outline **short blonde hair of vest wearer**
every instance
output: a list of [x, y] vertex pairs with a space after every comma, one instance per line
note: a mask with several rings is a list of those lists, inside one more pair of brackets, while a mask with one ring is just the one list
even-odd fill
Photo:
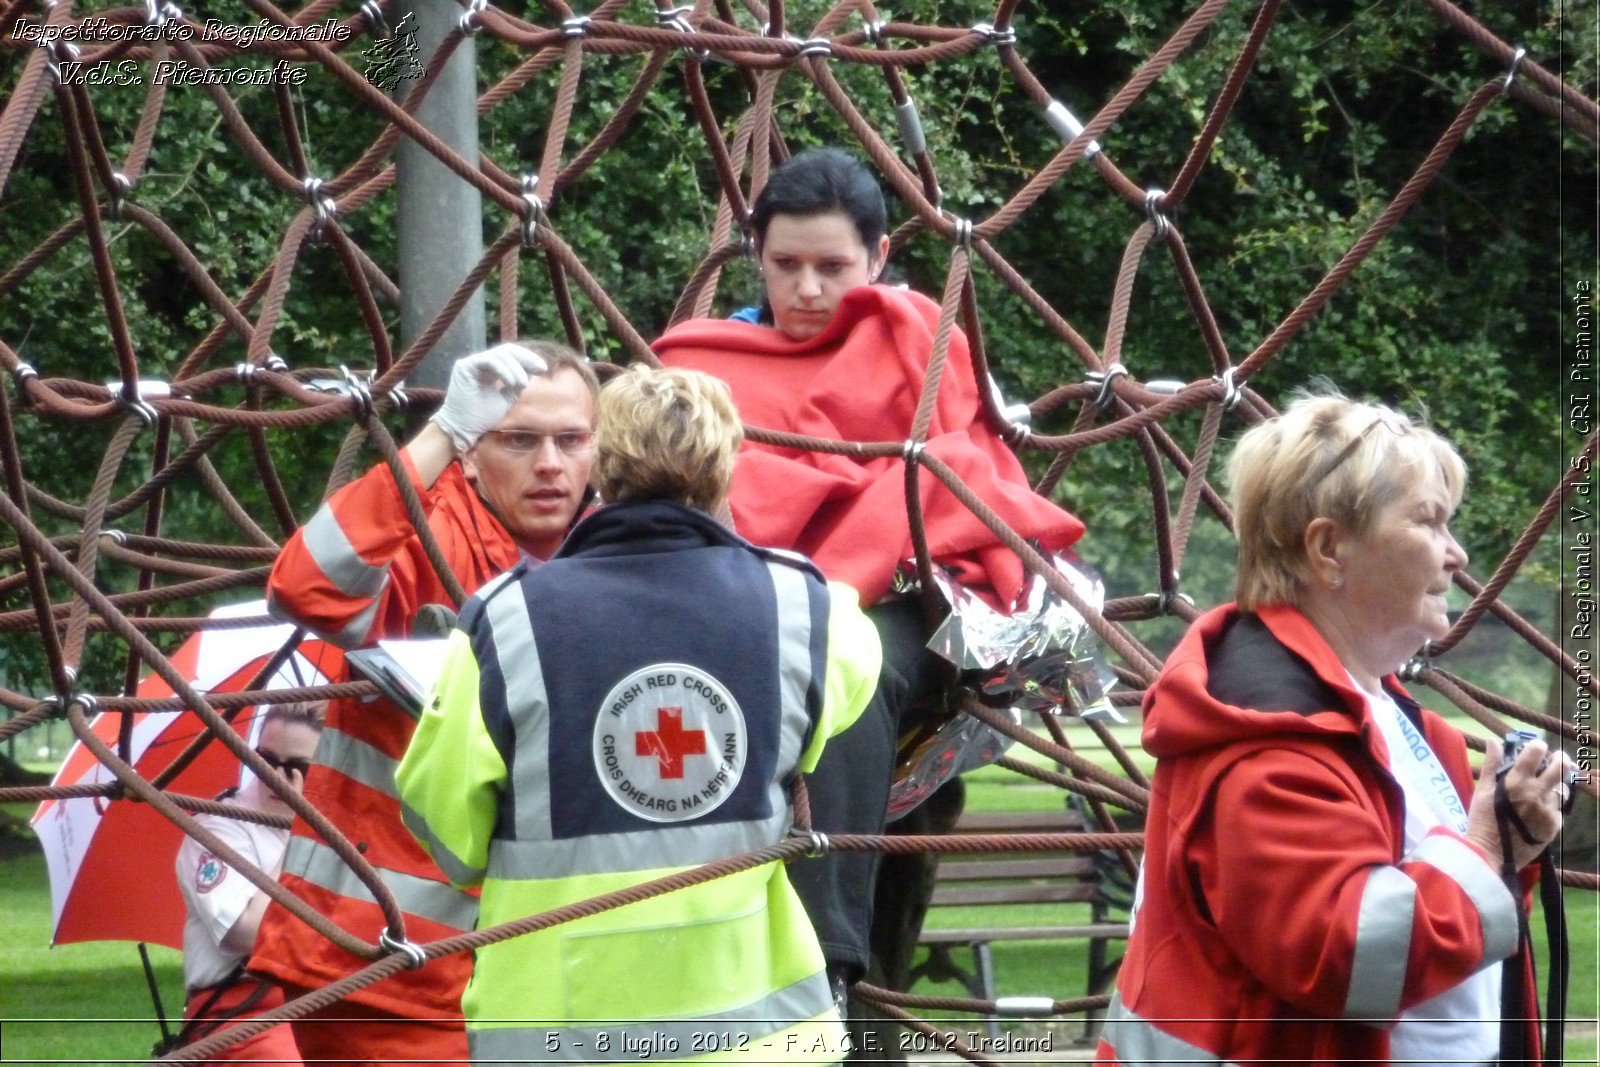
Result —
[[675, 502], [715, 514], [729, 493], [735, 458], [743, 438], [742, 425], [726, 384], [702, 372], [678, 368], [654, 369], [638, 363], [606, 383], [599, 397], [593, 479], [602, 497], [609, 502], [656, 500]]
[[1249, 429], [1236, 443], [1227, 470], [1238, 545], [1236, 600], [1243, 611], [1274, 604], [1298, 605], [1309, 577], [1303, 534], [1314, 519], [1326, 517], [1358, 537], [1368, 531], [1383, 508], [1419, 479], [1443, 485], [1453, 509], [1460, 502], [1466, 483], [1466, 465], [1452, 446], [1422, 422], [1385, 406], [1354, 401], [1325, 388], [1313, 393], [1300, 393], [1283, 414]]

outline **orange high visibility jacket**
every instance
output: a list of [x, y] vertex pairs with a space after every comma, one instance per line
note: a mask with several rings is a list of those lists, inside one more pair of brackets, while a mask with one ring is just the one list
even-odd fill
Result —
[[[423, 605], [451, 603], [406, 515], [399, 490], [388, 467], [382, 464], [334, 494], [285, 546], [268, 581], [270, 610], [348, 649], [406, 636]], [[411, 738], [416, 723], [403, 709], [380, 697], [332, 701], [305, 789], [305, 797], [349, 837], [379, 871], [406, 914], [408, 938], [422, 944], [475, 928], [477, 897], [452, 887], [402, 824], [393, 773]], [[429, 491], [418, 490], [444, 557], [469, 593], [517, 562], [521, 552], [466, 480], [459, 464], [450, 465]], [[386, 924], [369, 891], [302, 821], [296, 820], [285, 859], [282, 884], [341, 927], [366, 941], [375, 941]], [[355, 972], [366, 963], [327, 941], [275, 903], [264, 918], [251, 967], [294, 985], [318, 987]], [[471, 971], [471, 956], [458, 953], [352, 994], [350, 999], [408, 1018], [460, 1017], [460, 997]], [[406, 462], [414, 486], [418, 477]]]

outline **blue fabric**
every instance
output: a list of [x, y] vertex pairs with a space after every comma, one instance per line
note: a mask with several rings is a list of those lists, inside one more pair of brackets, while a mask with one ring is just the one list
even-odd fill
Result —
[[735, 311], [728, 316], [729, 320], [758, 325], [760, 324], [761, 310], [760, 306], [750, 306]]
[[[770, 817], [769, 783], [777, 776], [780, 718], [772, 712], [780, 706], [775, 598], [766, 564], [775, 558], [806, 573], [811, 595], [812, 663], [821, 670], [826, 662], [827, 586], [812, 566], [753, 547], [702, 512], [672, 504], [645, 502], [607, 505], [583, 519], [555, 558], [534, 569], [519, 564], [510, 581], [490, 595], [517, 597], [527, 605], [549, 701], [551, 832], [556, 839], [646, 829], [653, 825], [611, 801], [591, 759], [573, 754], [589, 752], [596, 716], [613, 686], [635, 671], [654, 664], [691, 663], [725, 684], [742, 710], [748, 736], [748, 764], [733, 794], [703, 821], [734, 822]], [[484, 719], [498, 745], [497, 710], [489, 696], [503, 688], [485, 687]], [[820, 675], [808, 707], [814, 725], [820, 710]], [[481, 666], [493, 661], [491, 648], [475, 648]], [[478, 619], [478, 611], [463, 614], [463, 625]], [[509, 824], [502, 818], [495, 834], [502, 837]]]

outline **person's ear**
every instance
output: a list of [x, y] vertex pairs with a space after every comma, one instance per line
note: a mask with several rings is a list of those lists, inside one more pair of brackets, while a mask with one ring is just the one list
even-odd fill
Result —
[[468, 482], [475, 485], [479, 475], [479, 471], [476, 462], [476, 455], [477, 445], [472, 446], [460, 458], [464, 474]]
[[875, 283], [879, 278], [885, 266], [890, 243], [888, 234], [881, 235], [877, 244], [876, 255], [869, 257], [870, 280]]
[[1328, 517], [1318, 517], [1309, 523], [1303, 535], [1303, 547], [1309, 571], [1314, 580], [1323, 588], [1338, 589], [1343, 583], [1347, 540], [1345, 532], [1338, 523]]

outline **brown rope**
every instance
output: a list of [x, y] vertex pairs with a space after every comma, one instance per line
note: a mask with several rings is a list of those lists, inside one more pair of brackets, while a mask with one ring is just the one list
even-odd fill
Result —
[[[673, 59], [683, 59], [683, 95], [708, 153], [718, 204], [710, 241], [672, 316], [708, 315], [722, 271], [744, 248], [735, 235], [775, 161], [788, 155], [777, 88], [785, 77], [808, 80], [912, 214], [892, 237], [896, 255], [918, 236], [951, 243], [940, 316], [907, 441], [838, 442], [747, 427], [751, 441], [860, 458], [905, 456], [907, 508], [924, 589], [932, 564], [921, 508], [927, 494], [950, 492], [1084, 617], [1117, 660], [1116, 706], [1136, 706], [1160, 662], [1126, 624], [1169, 614], [1192, 620], [1198, 610], [1179, 596], [1181, 567], [1202, 505], [1231, 530], [1233, 517], [1209, 479], [1228, 410], [1250, 425], [1273, 413], [1247, 383], [1302, 330], [1424, 192], [1497, 94], [1594, 139], [1600, 107], [1534, 61], [1477, 89], [1391, 202], [1315, 287], [1237, 364], [1175, 220], [1233, 113], [1280, 6], [1263, 2], [1166, 191], [1132, 233], [1115, 280], [1102, 344], [1093, 344], [1000, 253], [995, 241], [1018, 225], [1220, 15], [1224, 0], [1205, 0], [1069, 142], [975, 227], [943, 210], [933, 152], [891, 148], [880, 120], [834, 76], [837, 63], [879, 68], [892, 103], [912, 104], [911, 76], [994, 45], [1001, 68], [1037, 108], [1053, 102], [1010, 33], [1015, 0], [999, 1], [988, 29], [885, 23], [866, 0], [846, 0], [827, 9], [801, 41], [787, 5], [700, 0], [675, 24], [620, 23], [624, 0], [605, 0], [577, 32], [548, 23], [574, 17], [570, 5], [553, 0], [525, 17], [494, 6], [473, 16], [477, 27], [521, 58], [477, 99], [479, 113], [494, 111], [543, 73], [559, 78], [536, 169], [544, 212], [531, 251], [521, 247], [525, 208], [514, 177], [490, 156], [466, 160], [423, 127], [415, 114], [466, 32], [454, 29], [398, 103], [380, 92], [351, 64], [360, 43], [262, 41], [249, 50], [211, 37], [136, 45], [85, 42], [81, 58], [157, 62], [174, 54], [203, 70], [255, 55], [316, 67], [385, 127], [349, 164], [322, 177], [335, 217], [301, 206], [247, 286], [210, 271], [171, 224], [130, 197], [151, 158], [168, 96], [154, 78], [125, 141], [84, 87], [53, 84], [49, 66], [67, 53], [32, 47], [0, 116], [0, 188], [12, 174], [27, 135], [44, 114], [64, 131], [76, 213], [0, 273], [3, 298], [67, 254], [86, 256], [115, 364], [115, 386], [26, 372], [20, 354], [0, 340], [0, 359], [30, 420], [68, 427], [118, 417], [93, 485], [82, 500], [65, 500], [26, 478], [9, 396], [0, 391], [0, 522], [17, 534], [0, 552], [0, 632], [36, 634], [55, 698], [0, 688], [0, 704], [20, 713], [0, 727], [3, 741], [65, 714], [118, 778], [107, 786], [0, 789], [4, 801], [93, 796], [148, 803], [188, 831], [191, 811], [245, 817], [237, 807], [164, 792], [176, 770], [146, 781], [111, 748], [87, 736], [77, 674], [98, 633], [124, 642], [122, 694], [99, 697], [100, 708], [121, 715], [124, 740], [136, 714], [191, 707], [204, 725], [179, 765], [215, 742], [262, 773], [229, 721], [241, 708], [266, 701], [370, 696], [370, 682], [257, 690], [201, 696], [179, 677], [146, 636], [264, 625], [269, 620], [196, 618], [194, 602], [234, 590], [259, 590], [281, 535], [294, 531], [301, 510], [280, 478], [275, 436], [325, 424], [351, 426], [328, 477], [329, 490], [353, 477], [366, 438], [397, 476], [410, 520], [455, 602], [467, 595], [444, 561], [382, 418], [396, 408], [396, 392], [498, 268], [501, 336], [516, 337], [521, 253], [539, 254], [565, 335], [580, 350], [590, 341], [573, 292], [581, 292], [626, 357], [654, 361], [644, 337], [550, 217], [549, 209], [630, 133]], [[971, 253], [1061, 344], [1078, 377], [1029, 403], [1033, 420], [1071, 415], [1068, 432], [1010, 431], [986, 389], [979, 416], [1019, 450], [1050, 459], [1040, 490], [1050, 492], [1083, 449], [1131, 437], [1145, 471], [1157, 560], [1156, 592], [1115, 598], [1095, 612], [947, 466], [917, 448], [927, 440], [959, 314], [980, 386], [990, 371]], [[362, 211], [394, 183], [393, 151], [406, 136], [481, 194], [501, 233], [407, 349], [395, 352], [386, 319], [401, 294], [360, 243]], [[1086, 723], [1119, 768], [1112, 773], [1073, 750], [1066, 719], [1045, 718], [1048, 740], [971, 701], [967, 711], [1069, 770], [1064, 774], [1006, 755], [1000, 767], [1088, 798], [1101, 834], [993, 838], [833, 837], [839, 851], [1114, 850], [1130, 865], [1143, 837], [1116, 833], [1107, 805], [1142, 812], [1150, 783], [1103, 722]], [[307, 383], [335, 372], [273, 362], [316, 239], [329, 245], [360, 322], [357, 345], [372, 355], [374, 409], [353, 397], [314, 392]], [[1156, 389], [1130, 373], [1099, 384], [1081, 378], [1121, 362], [1148, 244], [1166, 246], [1212, 376]], [[125, 233], [146, 235], [175, 265], [213, 319], [188, 351], [156, 354], [136, 343], [125, 313], [117, 243]], [[1500, 599], [1596, 459], [1593, 436], [1486, 583], [1458, 574], [1474, 601], [1431, 655], [1442, 658], [1489, 612], [1593, 695], [1593, 674]], [[283, 83], [272, 86], [265, 134], [221, 85], [203, 89], [231, 144], [276, 195], [302, 199], [318, 155]], [[797, 860], [805, 844], [788, 843], [544, 915], [426, 946], [429, 957], [459, 952], [773, 860]], [[1419, 678], [1493, 733], [1513, 718], [1574, 739], [1577, 728], [1425, 663]], [[170, 496], [193, 483], [245, 543], [223, 546], [162, 536]], [[626, 94], [601, 122], [590, 124], [577, 108], [586, 60], [643, 56]], [[245, 446], [273, 514], [252, 516], [218, 473], [212, 455], [227, 441]], [[156, 417], [147, 478], [119, 498], [114, 487], [137, 462], [139, 379], [171, 366], [170, 395], [142, 398]], [[396, 936], [404, 936], [396, 903], [355, 849], [301, 799], [296, 808], [374, 891]], [[292, 1019], [401, 969], [392, 955], [275, 1013]], [[861, 985], [856, 992], [930, 1035], [905, 1006], [989, 1011], [988, 1001], [917, 999]], [[1447, 0], [1429, 0], [1442, 19], [1507, 69], [1514, 51]], [[1139, 209], [1146, 195], [1101, 149], [1089, 164], [1112, 197]], [[266, 0], [246, 0], [251, 12], [277, 26], [312, 25], [337, 3], [317, 0], [290, 16]], [[744, 98], [725, 116], [730, 84], [708, 82], [701, 54], [734, 63]], [[234, 1027], [171, 1058], [198, 1059], [271, 1023]], [[145, 664], [179, 694], [162, 700], [129, 697]], [[59, 0], [42, 17], [53, 28], [81, 21], [70, 0]], [[369, 960], [378, 950], [346, 932], [312, 926]], [[1180, 445], [1172, 420], [1200, 408], [1198, 433]], [[23, 5], [0, 4], [0, 35], [14, 33]], [[116, 25], [140, 25], [144, 11], [132, 6], [104, 13]], [[1104, 997], [1055, 1002], [1058, 1013], [1104, 1007]], [[1168, 508], [1169, 470], [1184, 480], [1174, 516]], [[242, 370], [219, 364], [228, 344], [244, 350]], [[1566, 884], [1597, 889], [1595, 877], [1564, 871]], [[137, 535], [110, 526], [142, 509]], [[434, 403], [438, 392], [416, 389], [413, 405]], [[794, 804], [803, 823], [808, 805], [801, 785]], [[40, 523], [76, 527], [47, 538]], [[857, 14], [872, 30], [848, 29]]]

